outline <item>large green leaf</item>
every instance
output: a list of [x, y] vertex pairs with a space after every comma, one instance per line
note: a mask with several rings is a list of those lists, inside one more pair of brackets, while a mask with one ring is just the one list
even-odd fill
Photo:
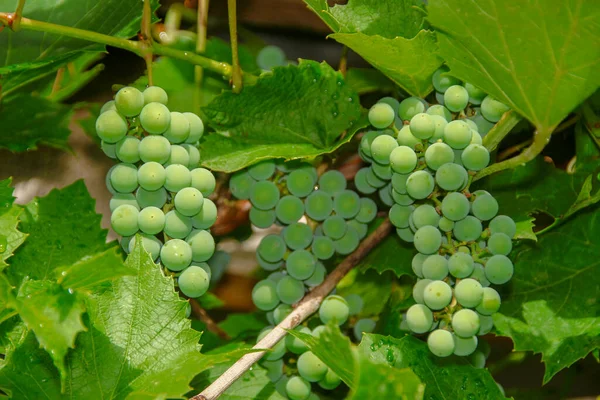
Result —
[[600, 346], [600, 318], [598, 314], [598, 300], [600, 296], [600, 278], [598, 271], [600, 264], [598, 257], [600, 253], [600, 243], [597, 239], [600, 235], [600, 214], [596, 208], [583, 212], [549, 232], [541, 236], [537, 244], [525, 244], [514, 251], [515, 272], [508, 292], [504, 296], [500, 314], [496, 315], [497, 329], [500, 334], [511, 337], [519, 350], [529, 350], [542, 353], [542, 359], [546, 364], [545, 383], [559, 371]]
[[0, 269], [7, 265], [6, 260], [13, 255], [13, 252], [26, 240], [26, 234], [20, 232], [17, 228], [19, 221], [19, 217], [22, 211], [20, 207], [13, 205], [14, 198], [12, 195], [13, 190], [10, 185], [12, 180], [10, 178], [0, 181]]
[[394, 83], [377, 70], [372, 68], [349, 68], [346, 73], [346, 81], [351, 88], [360, 95], [372, 92], [383, 92], [392, 93], [396, 91]]
[[393, 276], [392, 272], [383, 273], [379, 273], [371, 269], [360, 271], [357, 269], [352, 269], [337, 286], [337, 294], [344, 296], [352, 294], [358, 295], [362, 298], [364, 305], [358, 316], [371, 316], [380, 314], [384, 308], [392, 292]]
[[597, 71], [600, 64], [598, 49], [600, 45], [600, 9], [594, 1], [572, 0], [546, 4], [533, 0], [436, 0], [429, 3], [429, 20], [437, 30], [440, 53], [452, 70], [452, 74], [479, 87], [510, 106], [531, 121], [541, 131], [552, 130], [572, 110], [596, 90], [600, 81]]
[[[283, 158], [290, 159], [316, 156], [333, 151], [352, 137], [352, 133], [364, 125], [357, 94], [348, 87], [341, 74], [326, 64], [302, 60], [299, 65], [275, 68], [272, 73], [262, 75], [254, 86], [247, 87], [239, 94], [224, 92], [203, 109], [209, 123], [220, 135], [207, 135], [201, 145], [202, 164], [215, 170], [232, 172], [263, 159], [272, 158]], [[346, 131], [346, 137], [339, 137]]]
[[360, 353], [358, 368], [358, 381], [357, 386], [350, 399], [357, 400], [401, 399], [406, 400], [419, 400], [423, 399], [425, 388], [416, 374], [407, 368], [401, 369], [393, 368], [384, 364], [374, 363], [368, 358]]
[[425, 385], [425, 393], [424, 398], [433, 400], [438, 399], [475, 399], [479, 400], [492, 399], [505, 399], [498, 387], [490, 374], [487, 370], [474, 368], [464, 357], [453, 356], [446, 358], [438, 358], [431, 353], [425, 343], [411, 336], [407, 336], [401, 339], [373, 334], [365, 334], [359, 346], [359, 352], [372, 362], [389, 365], [398, 368], [410, 368]]
[[411, 260], [417, 252], [412, 244], [402, 241], [393, 228], [388, 237], [386, 238], [365, 257], [359, 264], [361, 270], [373, 269], [381, 274], [387, 271], [391, 271], [398, 277], [405, 275], [413, 275], [411, 264]]

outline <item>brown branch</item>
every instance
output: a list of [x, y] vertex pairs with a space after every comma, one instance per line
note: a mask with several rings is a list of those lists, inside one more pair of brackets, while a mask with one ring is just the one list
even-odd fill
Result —
[[[317, 311], [322, 301], [335, 287], [340, 280], [392, 231], [392, 226], [389, 219], [385, 219], [381, 225], [363, 241], [355, 251], [344, 259], [333, 272], [329, 274], [323, 283], [312, 290], [298, 303], [293, 312], [288, 315], [280, 324], [275, 327], [261, 340], [255, 345], [253, 349], [270, 349], [286, 335], [286, 330], [291, 330]], [[210, 385], [199, 394], [190, 399], [194, 400], [214, 400], [224, 392], [254, 364], [261, 359], [266, 351], [259, 351], [254, 353], [247, 354], [242, 357]]]
[[196, 299], [188, 299], [192, 310], [192, 315], [204, 323], [209, 331], [214, 333], [224, 340], [231, 340], [230, 336], [213, 320], [204, 308], [200, 305]]

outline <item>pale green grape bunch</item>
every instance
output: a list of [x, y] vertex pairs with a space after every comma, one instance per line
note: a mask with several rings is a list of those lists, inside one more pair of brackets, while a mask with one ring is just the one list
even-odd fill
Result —
[[[173, 274], [182, 295], [191, 298], [201, 297], [208, 289], [211, 279], [222, 275], [223, 257], [215, 258], [215, 242], [209, 230], [217, 218], [217, 207], [209, 197], [215, 191], [216, 181], [211, 172], [200, 167], [200, 153], [197, 145], [204, 132], [203, 121], [196, 114], [170, 112], [167, 106], [169, 96], [161, 87], [152, 86], [141, 91], [134, 87], [124, 87], [117, 92], [114, 99], [104, 105], [96, 122], [96, 130], [102, 141], [101, 146], [106, 155], [119, 161], [107, 174], [107, 187], [114, 194], [110, 202], [112, 228], [123, 237], [121, 242], [126, 253], [134, 250], [134, 235], [139, 234], [142, 246], [154, 260]], [[214, 274], [211, 264], [220, 270], [219, 274]]]

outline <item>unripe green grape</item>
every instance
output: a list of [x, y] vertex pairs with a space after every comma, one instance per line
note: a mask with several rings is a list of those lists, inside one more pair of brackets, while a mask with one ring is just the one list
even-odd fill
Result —
[[296, 222], [291, 224], [282, 231], [282, 235], [287, 245], [290, 249], [295, 250], [304, 249], [310, 246], [313, 238], [313, 234], [311, 228], [307, 224], [303, 223]]
[[326, 236], [315, 236], [311, 248], [312, 253], [314, 254], [317, 259], [322, 260], [327, 260], [332, 257], [335, 251], [333, 240]]
[[152, 135], [159, 135], [165, 132], [169, 127], [171, 120], [171, 114], [168, 108], [163, 104], [156, 102], [151, 102], [144, 106], [140, 114], [140, 122], [143, 129]]
[[309, 251], [303, 250], [296, 250], [291, 252], [286, 261], [286, 267], [288, 272], [290, 276], [298, 280], [304, 280], [310, 277], [314, 273], [316, 266], [316, 261], [313, 255]]
[[191, 186], [199, 190], [205, 198], [214, 192], [216, 185], [216, 181], [214, 175], [208, 170], [204, 168], [195, 168], [190, 171], [191, 179]]
[[511, 279], [514, 272], [514, 267], [512, 261], [504, 255], [498, 254], [493, 256], [488, 259], [485, 265], [485, 271], [486, 277], [491, 283], [499, 285], [507, 282]]
[[495, 217], [490, 221], [489, 227], [491, 234], [498, 233], [503, 233], [512, 239], [516, 233], [516, 225], [513, 219], [507, 216], [503, 215], [499, 215]]
[[468, 180], [468, 173], [465, 168], [460, 165], [452, 163], [441, 165], [436, 172], [435, 177], [436, 183], [443, 189], [448, 191], [452, 191], [460, 189]]
[[304, 295], [305, 291], [303, 282], [294, 278], [290, 276], [285, 276], [277, 282], [277, 295], [282, 302], [290, 305], [296, 303], [301, 300]]
[[259, 253], [256, 253], [256, 258], [258, 263], [260, 267], [268, 271], [274, 271], [282, 267], [283, 265], [283, 260], [277, 261], [279, 262], [274, 262], [272, 263], [264, 260]]
[[314, 287], [320, 285], [324, 280], [327, 273], [327, 271], [325, 267], [321, 262], [317, 262], [316, 265], [315, 270], [311, 276], [305, 280], [304, 279], [304, 284], [308, 286], [309, 287]]
[[494, 324], [493, 319], [491, 316], [483, 315], [479, 314], [480, 324], [480, 328], [477, 334], [478, 336], [482, 336], [488, 334], [493, 328]]
[[468, 199], [461, 193], [454, 192], [448, 194], [442, 201], [441, 209], [444, 216], [449, 219], [453, 221], [459, 221], [463, 219], [468, 215], [470, 208], [470, 204]]
[[435, 99], [440, 105], [444, 105], [444, 94], [436, 91], [435, 94]]
[[400, 194], [407, 194], [406, 186], [406, 182], [410, 174], [407, 174], [393, 173], [391, 183], [394, 190]]
[[257, 54], [256, 62], [259, 67], [264, 70], [270, 70], [275, 67], [282, 66], [286, 64], [286, 58], [285, 54], [281, 48], [273, 45], [263, 47]]
[[359, 314], [362, 310], [364, 305], [364, 301], [363, 301], [361, 296], [357, 294], [353, 293], [345, 296], [344, 297], [348, 305], [349, 311], [349, 315], [355, 315]]
[[426, 113], [431, 116], [439, 116], [443, 118], [446, 122], [448, 122], [452, 120], [452, 114], [445, 106], [438, 104], [430, 106], [427, 110]]
[[390, 164], [390, 155], [395, 148], [398, 147], [398, 142], [391, 136], [386, 135], [382, 135], [375, 138], [372, 143], [371, 148], [372, 155], [374, 160], [379, 163], [385, 165]]
[[[261, 210], [255, 207], [250, 208], [249, 216], [250, 222], [257, 227], [263, 229], [269, 228], [271, 226], [275, 223], [276, 217], [275, 210]], [[205, 198], [205, 203], [207, 200]]]
[[309, 398], [311, 391], [311, 384], [304, 379], [298, 376], [294, 376], [288, 380], [285, 386], [285, 390], [288, 398], [291, 400], [306, 400]]
[[369, 223], [374, 220], [377, 214], [377, 205], [374, 201], [369, 198], [361, 198], [359, 201], [359, 211], [354, 218], [359, 222], [364, 223]]
[[506, 234], [502, 233], [495, 233], [490, 236], [487, 243], [487, 247], [492, 254], [494, 255], [498, 254], [506, 256], [511, 252], [512, 248], [512, 240]]
[[328, 217], [333, 210], [333, 201], [330, 195], [326, 193], [321, 190], [311, 193], [306, 199], [303, 208], [303, 212], [306, 208], [306, 214], [312, 219], [316, 221], [322, 221]]
[[310, 382], [317, 382], [323, 379], [327, 373], [328, 367], [315, 355], [311, 351], [307, 351], [300, 355], [297, 362], [298, 370], [300, 376]]
[[434, 134], [429, 140], [430, 143], [434, 143], [439, 140], [443, 140], [444, 136], [444, 132], [445, 128], [448, 123], [448, 121], [441, 116], [437, 115], [432, 115], [432, 118], [434, 122], [435, 126], [435, 130]]
[[265, 261], [272, 263], [278, 262], [283, 259], [283, 257], [287, 249], [287, 247], [282, 237], [275, 234], [271, 234], [264, 237], [261, 241], [257, 249], [257, 254], [261, 256]]
[[202, 268], [207, 274], [210, 281], [211, 279], [212, 272], [208, 263], [204, 262], [199, 262], [201, 263], [191, 263], [191, 266], [196, 266]]
[[438, 223], [438, 227], [441, 231], [446, 232], [450, 232], [453, 230], [455, 222], [450, 220], [449, 219], [445, 217], [441, 217]]
[[477, 105], [481, 104], [483, 100], [487, 95], [484, 91], [471, 84], [467, 82], [464, 86], [468, 93], [469, 97], [469, 102], [472, 104]]
[[142, 189], [150, 192], [159, 190], [163, 187], [166, 181], [166, 172], [164, 167], [160, 164], [156, 162], [152, 161], [142, 164], [137, 172], [138, 180], [139, 184]]
[[481, 302], [483, 298], [483, 288], [481, 284], [474, 279], [468, 278], [467, 279], [463, 279], [455, 285], [454, 290], [454, 294], [459, 304], [460, 304], [464, 307], [471, 308], [478, 306]]
[[454, 354], [458, 356], [468, 356], [472, 354], [476, 350], [477, 346], [478, 340], [476, 336], [472, 336], [468, 338], [462, 338], [456, 335], [453, 336], [455, 345]]
[[183, 115], [188, 121], [190, 130], [189, 129], [189, 134], [185, 142], [189, 144], [194, 144], [200, 140], [204, 132], [204, 125], [201, 119], [196, 114], [189, 112], [184, 112]]
[[501, 300], [500, 296], [496, 290], [486, 286], [483, 290], [483, 295], [482, 299], [480, 303], [476, 308], [477, 312], [483, 315], [488, 316], [493, 314], [499, 310], [501, 304]]
[[449, 70], [447, 66], [442, 66], [435, 71], [432, 77], [432, 82], [434, 87], [437, 92], [443, 93], [450, 87], [454, 85], [460, 85], [460, 80], [450, 75], [449, 74]]
[[413, 288], [412, 293], [414, 299], [416, 303], [420, 304], [424, 304], [424, 296], [425, 288], [433, 281], [429, 279], [419, 279], [415, 284]]
[[189, 170], [186, 166], [178, 164], [173, 164], [175, 165], [170, 165], [165, 168], [166, 178], [164, 186], [168, 191], [173, 192], [177, 192], [191, 185], [191, 174]]
[[468, 242], [477, 240], [481, 235], [483, 231], [483, 228], [480, 220], [475, 217], [469, 215], [463, 219], [456, 222], [453, 231], [454, 237], [460, 241]]
[[[341, 382], [341, 378], [337, 375], [328, 367], [328, 371], [325, 376], [325, 377], [318, 382], [318, 385], [322, 388], [328, 390], [332, 390], [338, 387]], [[363, 331], [367, 332], [370, 326], [367, 321], [373, 321], [371, 320], [359, 320], [354, 328], [356, 333], [356, 328], [361, 321], [365, 321], [360, 326]], [[318, 400], [318, 395], [315, 399], [308, 399], [311, 400]], [[370, 333], [374, 328], [373, 324], [373, 328], [371, 328]], [[362, 339], [362, 332], [360, 336]], [[360, 338], [356, 340], [361, 340]]]
[[436, 227], [430, 226], [423, 226], [416, 231], [414, 235], [414, 243], [415, 247], [420, 253], [427, 254], [432, 254], [438, 251], [441, 245], [442, 241], [441, 233]]
[[347, 225], [345, 221], [342, 217], [336, 215], [327, 218], [323, 223], [323, 233], [327, 236], [334, 240], [342, 239], [347, 230]]
[[433, 254], [428, 257], [423, 261], [422, 268], [422, 274], [426, 279], [435, 280], [443, 280], [448, 274], [448, 263], [447, 259], [443, 256], [437, 254]]
[[413, 258], [411, 262], [411, 266], [413, 271], [417, 277], [422, 278], [423, 278], [423, 264], [425, 260], [429, 257], [429, 255], [421, 254], [422, 253], [417, 253]]
[[[273, 318], [275, 323], [278, 324], [282, 322], [293, 310], [293, 309], [290, 305], [281, 303], [273, 311]], [[284, 275], [282, 275], [282, 279]]]
[[248, 173], [256, 180], [266, 180], [270, 178], [274, 174], [275, 170], [275, 165], [274, 161], [270, 160], [265, 160], [252, 165], [248, 169]]
[[110, 110], [115, 110], [116, 112], [116, 108], [115, 101], [113, 100], [109, 100], [101, 107], [99, 115], [100, 114], [102, 114]]
[[[286, 348], [291, 352], [295, 354], [302, 354], [308, 350], [308, 346], [301, 340], [292, 335], [288, 334], [285, 339]], [[299, 326], [294, 329], [294, 331], [310, 335], [311, 331], [308, 327], [303, 326]]]
[[249, 174], [246, 170], [242, 170], [232, 175], [229, 181], [229, 187], [233, 195], [237, 198], [242, 200], [246, 200], [250, 198], [254, 186], [256, 182]]
[[420, 140], [413, 135], [408, 125], [404, 125], [399, 131], [396, 139], [397, 140], [397, 144], [402, 146], [406, 146], [412, 149], [415, 149], [415, 146], [421, 144], [421, 140]]
[[202, 207], [200, 211], [195, 215], [191, 217], [193, 227], [197, 229], [207, 229], [211, 227], [216, 221], [218, 216], [218, 211], [216, 205], [209, 199], [204, 199]]
[[347, 221], [347, 225], [348, 229], [352, 230], [356, 233], [359, 240], [359, 241], [364, 239], [367, 235], [368, 229], [368, 224], [359, 222], [355, 219]]
[[354, 218], [360, 210], [360, 199], [357, 193], [353, 191], [349, 190], [345, 190], [335, 195], [333, 202], [333, 209], [337, 214], [343, 218], [348, 219]]
[[141, 111], [144, 106], [144, 95], [137, 89], [133, 87], [124, 87], [118, 91], [115, 97], [115, 105], [118, 112], [122, 115], [127, 117], [131, 117], [139, 115]]
[[403, 100], [400, 103], [398, 110], [398, 115], [403, 121], [411, 120], [416, 114], [425, 112], [425, 106], [424, 102], [420, 99], [416, 97], [410, 97]]
[[417, 156], [413, 149], [407, 146], [398, 146], [393, 149], [389, 156], [389, 161], [390, 165], [394, 172], [401, 174], [407, 174], [413, 171], [417, 164]]
[[209, 260], [215, 252], [215, 243], [214, 239], [210, 233], [205, 230], [193, 230], [189, 236], [187, 236], [186, 241], [192, 249], [192, 260], [196, 262], [201, 262]]
[[282, 359], [272, 361], [261, 361], [261, 366], [267, 370], [267, 376], [272, 383], [277, 382], [283, 375], [283, 366], [284, 364]]
[[424, 226], [432, 226], [437, 227], [440, 219], [440, 215], [439, 215], [434, 207], [428, 204], [424, 204], [419, 206], [413, 211], [412, 216], [415, 227], [418, 229]]
[[124, 193], [130, 193], [134, 191], [138, 186], [137, 169], [134, 164], [130, 164], [121, 163], [116, 165], [110, 174], [110, 182], [112, 186], [117, 192]]
[[[483, 140], [480, 134], [477, 132], [472, 128], [472, 138], [470, 144], [474, 144], [481, 145], [483, 144]], [[467, 120], [465, 121], [469, 121], [471, 120]]]
[[130, 236], [135, 234], [138, 230], [138, 216], [139, 212], [137, 208], [128, 204], [124, 204], [119, 206], [112, 212], [111, 217], [111, 225], [114, 231], [118, 234], [122, 236]]
[[319, 309], [319, 316], [323, 324], [326, 324], [330, 321], [335, 321], [339, 326], [345, 323], [348, 317], [349, 313], [349, 309], [348, 305], [346, 301], [343, 297], [335, 295], [330, 295], [324, 299]]
[[406, 183], [406, 187], [408, 195], [415, 199], [425, 199], [432, 193], [435, 186], [435, 181], [433, 176], [429, 172], [421, 170], [412, 173], [408, 178]]
[[499, 208], [498, 202], [494, 197], [489, 194], [477, 195], [471, 206], [471, 211], [474, 216], [483, 221], [489, 220], [493, 218], [497, 215]]
[[147, 136], [140, 141], [139, 148], [140, 159], [145, 163], [153, 161], [162, 164], [167, 162], [171, 153], [171, 145], [167, 139], [161, 136]]
[[428, 347], [431, 352], [435, 355], [439, 357], [446, 357], [452, 355], [455, 349], [454, 339], [452, 333], [446, 330], [441, 329], [437, 329], [429, 334], [427, 341]]
[[454, 149], [463, 149], [469, 145], [471, 141], [472, 137], [471, 129], [468, 124], [460, 120], [456, 120], [448, 123], [444, 129], [444, 141]]
[[389, 97], [384, 97], [378, 100], [377, 103], [382, 103], [387, 104], [392, 107], [392, 108], [394, 111], [398, 110], [400, 103], [397, 99], [387, 96]]
[[483, 265], [479, 264], [480, 263], [475, 263], [474, 266], [473, 271], [469, 277], [478, 281], [484, 287], [488, 287], [490, 284], [485, 275], [485, 271]]
[[372, 156], [371, 149], [372, 141], [377, 137], [383, 134], [382, 132], [378, 131], [369, 131], [364, 134], [364, 135], [361, 140], [360, 145], [360, 151], [361, 151], [366, 155], [370, 157]]
[[470, 118], [477, 126], [478, 128], [478, 132], [479, 132], [481, 136], [485, 136], [495, 125], [495, 123], [489, 121], [482, 116], [480, 112], [477, 112], [477, 114]]
[[489, 152], [486, 148], [481, 145], [477, 144], [471, 144], [466, 147], [462, 153], [461, 159], [464, 166], [469, 170], [478, 171], [484, 168], [488, 165], [490, 160], [490, 156]]
[[130, 193], [115, 193], [109, 202], [109, 207], [112, 212], [121, 205], [126, 204], [134, 206], [139, 211], [140, 207], [134, 195]]
[[367, 180], [367, 174], [370, 168], [366, 167], [360, 169], [356, 174], [354, 178], [354, 183], [357, 190], [361, 193], [366, 194], [371, 194], [378, 190], [369, 184]]
[[178, 278], [178, 285], [182, 293], [186, 296], [192, 298], [196, 298], [202, 296], [208, 289], [210, 280], [205, 270], [197, 266], [190, 266], [184, 270]]
[[182, 239], [186, 237], [191, 233], [192, 229], [192, 225], [191, 218], [187, 217], [175, 210], [170, 210], [165, 216], [165, 224], [164, 231], [168, 236], [173, 238]]
[[382, 165], [377, 163], [373, 163], [370, 167], [375, 175], [379, 178], [383, 180], [388, 181], [391, 179], [393, 171], [392, 170], [390, 166], [391, 165]]
[[488, 95], [483, 100], [481, 104], [481, 113], [484, 118], [491, 122], [498, 122], [501, 118], [504, 113], [510, 110], [508, 106]]
[[290, 224], [299, 220], [303, 216], [304, 212], [304, 203], [298, 198], [294, 196], [289, 195], [281, 198], [278, 202], [275, 210], [277, 218], [284, 224]]
[[468, 92], [463, 86], [459, 85], [454, 85], [449, 87], [444, 93], [444, 103], [445, 107], [454, 112], [459, 112], [465, 109], [468, 104], [469, 96]]
[[138, 221], [139, 229], [143, 232], [150, 235], [154, 235], [159, 233], [164, 229], [165, 221], [165, 215], [163, 211], [159, 208], [155, 207], [146, 207], [140, 211], [138, 217]]
[[192, 250], [188, 243], [180, 239], [171, 239], [166, 242], [161, 249], [160, 255], [161, 261], [169, 270], [176, 271], [180, 271], [185, 269], [191, 264], [192, 258]]
[[332, 196], [334, 196], [341, 192], [345, 190], [347, 186], [346, 178], [340, 171], [334, 170], [329, 170], [319, 177], [318, 181], [319, 189], [324, 192]]
[[414, 198], [413, 198], [407, 194], [401, 194], [397, 192], [394, 190], [392, 190], [392, 197], [395, 203], [400, 205], [407, 206], [408, 206], [414, 203]]
[[449, 305], [452, 299], [452, 290], [448, 284], [443, 281], [436, 280], [429, 283], [425, 288], [423, 294], [423, 298], [424, 304], [428, 307], [433, 310], [440, 310], [444, 308]]
[[353, 331], [355, 337], [357, 341], [361, 341], [364, 333], [370, 333], [374, 331], [376, 323], [373, 319], [368, 318], [364, 318], [359, 320], [354, 324]]
[[308, 196], [314, 189], [315, 184], [316, 180], [309, 171], [297, 169], [288, 175], [287, 180], [287, 187], [290, 193], [295, 196], [302, 198]]
[[181, 146], [187, 151], [189, 158], [189, 163], [186, 165], [188, 166], [190, 170], [197, 169], [198, 166], [200, 162], [200, 153], [198, 149], [195, 145], [189, 144], [182, 144]]
[[348, 255], [354, 251], [358, 246], [360, 242], [360, 239], [356, 230], [352, 229], [347, 229], [344, 235], [339, 240], [334, 240], [334, 247], [337, 253], [341, 255]]
[[[138, 236], [141, 240], [142, 247], [148, 252], [154, 261], [160, 256], [160, 252], [162, 247], [162, 242], [152, 235], [142, 234]], [[135, 240], [130, 240], [128, 244], [128, 254], [134, 251]]]
[[393, 191], [391, 184], [388, 184], [388, 185], [378, 191], [378, 196], [382, 203], [386, 206], [390, 207], [394, 205], [394, 200], [392, 196], [392, 189]]
[[406, 321], [408, 325], [410, 330], [418, 334], [427, 332], [431, 329], [433, 322], [433, 314], [429, 308], [421, 304], [415, 304], [409, 308], [406, 314]]
[[179, 112], [171, 112], [169, 127], [167, 129], [164, 133], [164, 137], [169, 140], [170, 143], [174, 144], [181, 143], [185, 142], [188, 138], [190, 133], [190, 124], [186, 116]]
[[453, 314], [451, 324], [455, 334], [460, 337], [467, 338], [476, 335], [480, 328], [480, 324], [478, 315], [475, 311], [468, 309], [461, 309]]
[[399, 228], [395, 230], [397, 234], [403, 241], [410, 243], [414, 243], [414, 234], [410, 228]]
[[474, 262], [472, 256], [469, 254], [459, 251], [450, 256], [448, 263], [448, 268], [451, 275], [457, 278], [465, 278], [471, 275], [473, 271], [474, 267]]
[[154, 102], [160, 103], [166, 105], [168, 102], [168, 96], [165, 90], [157, 86], [148, 86], [143, 92], [144, 104], [148, 104]]
[[410, 128], [411, 132], [416, 138], [421, 139], [429, 139], [434, 135], [435, 131], [435, 125], [434, 121], [429, 114], [425, 113], [419, 113], [411, 118], [410, 123]]
[[377, 103], [371, 107], [368, 113], [368, 118], [371, 125], [378, 129], [383, 129], [391, 125], [394, 121], [395, 113], [391, 106], [387, 104], [383, 103]]
[[101, 143], [101, 148], [105, 155], [112, 159], [117, 159], [116, 152], [116, 144], [114, 143], [108, 143], [102, 140]]
[[[268, 311], [273, 309], [281, 302], [277, 294], [276, 284], [273, 280], [264, 279], [266, 280], [259, 281], [254, 287], [252, 291], [252, 300], [255, 306], [261, 310]], [[269, 359], [268, 354], [266, 359]]]
[[190, 165], [190, 156], [188, 152], [185, 148], [180, 145], [171, 145], [170, 155], [169, 158], [165, 164], [166, 165], [179, 164], [183, 165], [187, 167]]
[[128, 163], [135, 163], [140, 160], [139, 151], [139, 146], [140, 140], [135, 137], [131, 136], [126, 136], [115, 144], [115, 153], [118, 159], [123, 162]]
[[175, 209], [183, 215], [190, 217], [197, 215], [201, 210], [204, 203], [204, 199], [200, 191], [192, 187], [185, 187], [176, 193], [174, 200]]
[[155, 191], [149, 191], [140, 186], [136, 192], [136, 199], [140, 207], [143, 208], [152, 206], [162, 208], [166, 201], [168, 196], [166, 191], [163, 187]]
[[425, 160], [428, 167], [434, 170], [438, 170], [442, 165], [454, 162], [454, 153], [451, 147], [444, 143], [434, 143], [428, 147], [425, 153]]
[[366, 177], [367, 183], [371, 186], [377, 188], [381, 188], [387, 185], [387, 181], [378, 177], [374, 172], [372, 166], [371, 166], [367, 168]]

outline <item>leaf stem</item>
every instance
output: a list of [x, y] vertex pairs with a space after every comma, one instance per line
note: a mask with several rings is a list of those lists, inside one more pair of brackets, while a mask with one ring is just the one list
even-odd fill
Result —
[[11, 29], [16, 32], [20, 29], [20, 25], [22, 17], [23, 10], [25, 3], [26, 0], [19, 0], [17, 6], [15, 13], [13, 14], [12, 23]]
[[342, 51], [339, 63], [338, 69], [341, 74], [346, 78], [347, 68], [348, 50], [348, 46], [344, 45], [342, 49]]
[[[197, 19], [196, 53], [202, 54], [206, 51], [207, 33], [207, 24], [209, 4], [210, 0], [198, 0]], [[197, 65], [195, 66], [194, 77], [195, 86], [194, 93], [194, 109], [196, 112], [200, 111], [200, 107], [202, 103], [202, 93], [201, 88], [203, 80], [203, 70], [202, 66]]]
[[492, 129], [487, 133], [483, 139], [483, 144], [490, 152], [497, 148], [499, 144], [510, 132], [522, 118], [522, 117], [513, 110], [509, 110], [509, 111], [505, 113]]
[[145, 61], [147, 69], [148, 83], [149, 86], [153, 86], [153, 72], [152, 65], [153, 61], [152, 42], [153, 42], [152, 37], [151, 27], [152, 11], [150, 0], [144, 0], [143, 7], [143, 11], [141, 25], [141, 42], [146, 46], [146, 51], [144, 51], [143, 57]]
[[[342, 261], [327, 277], [323, 283], [312, 290], [299, 302], [293, 312], [288, 315], [281, 323], [274, 328], [260, 341], [255, 345], [253, 349], [270, 349], [286, 335], [286, 331], [294, 328], [311, 315], [317, 311], [322, 301], [335, 287], [340, 280], [355, 266], [378, 244], [391, 232], [392, 226], [389, 219], [385, 219], [381, 225], [362, 242], [356, 250]], [[255, 363], [263, 357], [266, 351], [260, 351], [247, 354], [242, 357], [210, 385], [199, 394], [191, 398], [191, 400], [212, 400], [217, 398], [239, 378]]]
[[230, 36], [232, 56], [232, 89], [234, 93], [239, 93], [242, 89], [242, 71], [239, 63], [238, 44], [236, 7], [237, 0], [228, 0], [228, 17]]

